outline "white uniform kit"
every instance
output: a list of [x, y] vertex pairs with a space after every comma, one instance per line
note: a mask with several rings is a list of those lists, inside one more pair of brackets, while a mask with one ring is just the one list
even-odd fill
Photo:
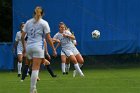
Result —
[[79, 52], [77, 49], [74, 44], [73, 44], [71, 39], [67, 37], [63, 37], [63, 34], [72, 35], [70, 31], [65, 31], [62, 33], [59, 32], [55, 34], [53, 38], [55, 39], [59, 39], [61, 44], [62, 50], [61, 51], [61, 55], [65, 55], [64, 54], [68, 57], [71, 55], [75, 55], [75, 56], [80, 53]]
[[37, 23], [33, 17], [32, 19], [28, 20], [25, 25], [24, 28], [24, 30], [23, 31], [27, 33], [28, 38], [26, 46], [26, 54], [28, 58], [28, 59], [32, 59], [33, 57], [40, 58], [44, 58], [44, 42], [43, 42], [45, 34], [48, 33], [50, 33], [50, 28], [48, 24], [48, 22], [44, 21], [46, 20], [40, 19]]
[[18, 42], [17, 49], [17, 54], [22, 54], [23, 49], [21, 39], [21, 33], [22, 35], [21, 31], [18, 31], [16, 34], [15, 42], [16, 40]]

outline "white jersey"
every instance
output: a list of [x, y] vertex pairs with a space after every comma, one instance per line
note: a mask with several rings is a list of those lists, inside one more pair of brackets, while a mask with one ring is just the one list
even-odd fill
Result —
[[21, 33], [22, 35], [21, 31], [18, 31], [16, 34], [15, 42], [16, 40], [18, 42], [17, 49], [17, 50], [21, 50], [22, 52], [23, 47], [22, 46], [21, 37]]
[[62, 49], [70, 49], [75, 48], [75, 45], [73, 44], [71, 39], [66, 37], [62, 37], [64, 36], [62, 34], [72, 35], [70, 31], [65, 31], [62, 33], [59, 33], [59, 32], [55, 34], [53, 38], [61, 40], [60, 41]]
[[23, 31], [27, 33], [28, 38], [27, 43], [27, 48], [29, 46], [40, 47], [38, 48], [43, 48], [44, 46], [43, 40], [46, 33], [50, 33], [50, 28], [47, 21], [46, 21], [42, 19], [40, 19], [37, 23], [33, 17], [32, 19], [28, 20], [25, 25], [23, 29]]

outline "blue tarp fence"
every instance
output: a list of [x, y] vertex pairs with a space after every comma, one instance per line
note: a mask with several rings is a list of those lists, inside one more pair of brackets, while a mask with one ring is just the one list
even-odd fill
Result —
[[[42, 6], [44, 10], [45, 14], [43, 18], [48, 21], [49, 24], [51, 29], [51, 36], [58, 32], [58, 23], [62, 21], [73, 31], [74, 31], [78, 45], [77, 47], [79, 51], [80, 51], [82, 55], [105, 55], [114, 54], [135, 53], [140, 53], [140, 11], [139, 13], [140, 5], [140, 0], [13, 0], [13, 42], [15, 37], [16, 33], [19, 29], [19, 25], [21, 22], [25, 22], [29, 19], [32, 18], [34, 9], [37, 6]], [[100, 38], [96, 40], [91, 37], [91, 32], [96, 29], [98, 30], [102, 33], [101, 34]], [[60, 48], [57, 53], [60, 54]], [[50, 54], [51, 53], [51, 49], [49, 49]], [[3, 47], [5, 46], [0, 46]]]
[[10, 70], [14, 68], [14, 64], [13, 66], [14, 62], [13, 64], [14, 60], [13, 61], [14, 56], [12, 50], [12, 44], [10, 43], [0, 43], [0, 70]]

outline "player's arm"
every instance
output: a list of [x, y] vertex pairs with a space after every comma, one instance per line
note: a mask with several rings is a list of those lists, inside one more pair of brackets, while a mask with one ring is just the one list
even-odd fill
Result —
[[53, 43], [60, 43], [60, 40], [55, 38], [53, 38]]
[[18, 34], [16, 34], [15, 41], [13, 47], [13, 52], [15, 52], [16, 47], [17, 49], [18, 41]]
[[15, 53], [16, 47], [17, 49], [18, 41], [15, 41], [13, 47], [13, 51], [12, 49], [13, 53]]
[[67, 34], [63, 34], [63, 37], [65, 37], [69, 38], [73, 40], [75, 39], [75, 37], [72, 33], [71, 35], [71, 32], [67, 32]]
[[44, 44], [45, 50], [45, 54], [50, 60], [51, 58], [48, 52], [48, 49], [46, 40], [44, 38]]
[[56, 48], [55, 46], [56, 50], [61, 44], [62, 43], [57, 43]]
[[25, 42], [25, 38], [24, 38], [26, 34], [26, 32], [22, 32], [21, 39], [23, 47], [23, 54], [25, 54], [26, 50]]
[[67, 37], [73, 40], [75, 39], [75, 36], [73, 35], [67, 35]]
[[52, 48], [54, 56], [56, 56], [57, 55], [56, 50], [54, 46], [53, 41], [50, 35], [50, 33], [46, 33], [46, 38], [49, 44]]

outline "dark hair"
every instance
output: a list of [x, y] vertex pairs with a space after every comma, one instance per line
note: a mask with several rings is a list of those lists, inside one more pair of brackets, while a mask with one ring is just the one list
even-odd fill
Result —
[[[44, 11], [42, 7], [38, 6], [37, 7], [35, 9], [38, 7], [42, 10], [41, 13], [42, 17], [44, 15]], [[33, 16], [36, 14], [36, 13], [34, 9]]]
[[22, 22], [20, 24], [20, 29], [22, 25], [26, 23]]

